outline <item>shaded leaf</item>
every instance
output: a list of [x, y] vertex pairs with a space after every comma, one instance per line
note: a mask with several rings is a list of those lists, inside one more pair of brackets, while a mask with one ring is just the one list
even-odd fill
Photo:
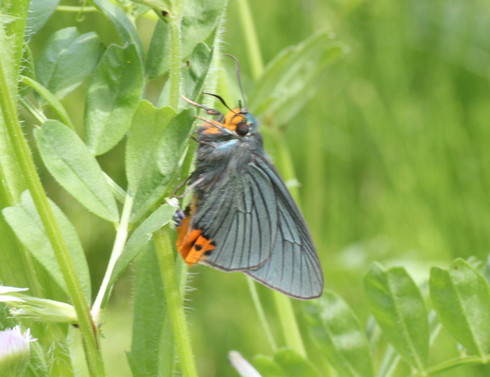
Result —
[[462, 259], [456, 259], [447, 270], [435, 267], [431, 269], [430, 284], [430, 294], [434, 307], [441, 322], [454, 338], [470, 351], [479, 355], [486, 360], [490, 352], [490, 292], [488, 284], [482, 275]]
[[421, 371], [424, 370], [428, 355], [429, 337], [428, 316], [422, 296], [419, 289], [404, 268], [398, 267], [385, 270], [378, 264], [374, 264], [365, 279], [365, 289], [371, 311], [387, 339], [408, 363]]
[[[8, 223], [21, 242], [40, 263], [66, 293], [68, 293], [62, 273], [41, 220], [29, 192], [25, 191], [21, 197], [21, 202], [17, 205], [13, 207], [7, 207], [2, 211]], [[83, 250], [77, 234], [74, 228], [64, 214], [54, 203], [49, 201], [75, 267], [85, 295], [89, 303], [91, 298], [90, 277], [88, 267]]]
[[325, 291], [321, 298], [314, 302], [308, 303], [307, 310], [307, 318], [310, 333], [317, 346], [337, 370], [340, 375], [347, 377], [369, 377], [374, 375], [372, 361], [365, 334], [357, 318], [353, 312], [343, 300], [337, 295], [330, 291]]
[[[188, 1], [184, 2], [183, 15], [181, 27], [182, 29], [182, 59], [188, 57], [199, 43], [205, 41], [217, 25], [220, 17], [225, 8], [225, 0], [204, 0], [194, 2]], [[159, 20], [155, 27], [148, 54], [147, 65], [147, 72], [150, 78], [159, 77], [169, 70], [170, 52], [168, 26], [164, 21]]]
[[139, 101], [143, 86], [143, 73], [141, 63], [134, 44], [129, 44], [124, 47], [110, 45], [101, 60], [95, 71], [89, 86], [85, 111], [85, 126], [87, 134], [87, 144], [90, 150], [96, 155], [102, 154], [113, 148], [125, 135], [131, 125], [131, 120]]
[[46, 88], [42, 85], [36, 81], [30, 78], [25, 76], [21, 76], [22, 83], [34, 89], [54, 110], [62, 122], [71, 128], [73, 128], [73, 125], [69, 116], [65, 109], [59, 100]]
[[151, 239], [154, 232], [160, 229], [172, 220], [175, 208], [167, 204], [164, 204], [155, 211], [138, 226], [132, 233], [126, 244], [122, 253], [117, 261], [111, 278], [110, 285], [114, 284], [120, 275], [127, 267], [139, 254]]
[[71, 129], [56, 121], [48, 120], [35, 133], [37, 144], [43, 161], [49, 171], [60, 184], [83, 205], [95, 214], [109, 221], [115, 222], [118, 218], [118, 211], [114, 197], [105, 179], [102, 171], [96, 160], [90, 153], [85, 145]]
[[144, 54], [143, 45], [135, 26], [125, 13], [119, 7], [107, 0], [93, 0], [93, 4], [104, 14], [106, 15], [116, 28], [120, 36], [122, 43], [132, 42], [135, 46], [139, 57], [142, 62]]
[[69, 27], [57, 31], [51, 35], [36, 64], [36, 74], [37, 80], [50, 91], [58, 99], [62, 98], [76, 88], [87, 76], [95, 67], [102, 53], [102, 45], [98, 37], [94, 32], [87, 33], [81, 35], [75, 27]]
[[266, 68], [249, 97], [249, 106], [255, 114], [263, 119], [272, 118], [275, 125], [283, 124], [293, 117], [317, 91], [319, 84], [327, 66], [344, 51], [343, 45], [335, 41], [326, 33], [320, 33], [309, 38], [295, 46], [287, 48], [278, 54], [276, 58], [268, 64]]
[[141, 254], [137, 261], [136, 270], [136, 275], [133, 332], [131, 348], [127, 355], [130, 366], [134, 377], [160, 376], [165, 377], [173, 376], [173, 369], [174, 349], [173, 336], [166, 308], [166, 304], [158, 261], [154, 251], [152, 247], [148, 246], [145, 252]]
[[56, 8], [60, 0], [31, 0], [29, 6], [26, 28], [26, 40], [29, 41], [33, 35], [37, 33], [44, 25], [55, 11]]

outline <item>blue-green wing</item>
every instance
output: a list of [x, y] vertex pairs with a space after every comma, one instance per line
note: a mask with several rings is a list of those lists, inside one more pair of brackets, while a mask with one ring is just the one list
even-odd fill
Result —
[[243, 271], [257, 268], [270, 258], [277, 227], [277, 205], [275, 201], [275, 192], [273, 183], [268, 175], [247, 165], [238, 171], [233, 172], [217, 181], [212, 187], [208, 188], [204, 197], [199, 201], [198, 208], [192, 219], [192, 228], [202, 230], [203, 235], [214, 242], [215, 248], [206, 258], [203, 263], [225, 271]]
[[246, 271], [246, 274], [265, 285], [295, 298], [304, 299], [309, 299], [321, 296], [323, 289], [323, 275], [320, 263], [307, 226], [299, 210], [279, 174], [269, 161], [265, 158], [257, 158], [254, 167], [258, 174], [265, 174], [273, 185], [275, 200], [277, 207], [277, 229], [270, 258], [259, 268]]

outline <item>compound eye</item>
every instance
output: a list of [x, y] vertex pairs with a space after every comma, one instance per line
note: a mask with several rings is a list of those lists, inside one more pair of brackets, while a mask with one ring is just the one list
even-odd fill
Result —
[[236, 128], [236, 133], [241, 136], [244, 136], [248, 134], [249, 130], [249, 125], [245, 122], [239, 122]]

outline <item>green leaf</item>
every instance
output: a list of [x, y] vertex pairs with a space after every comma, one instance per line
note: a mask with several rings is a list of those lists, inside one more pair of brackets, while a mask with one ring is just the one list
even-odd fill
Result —
[[407, 362], [422, 372], [427, 362], [429, 339], [428, 314], [420, 291], [405, 269], [398, 267], [385, 270], [378, 264], [374, 264], [365, 279], [365, 289], [371, 311], [387, 339]]
[[85, 113], [85, 124], [89, 149], [96, 155], [102, 154], [113, 148], [125, 135], [131, 125], [131, 120], [139, 102], [143, 86], [143, 73], [141, 63], [134, 44], [129, 44], [124, 47], [110, 45], [101, 60], [93, 75], [88, 91]]
[[153, 248], [148, 246], [144, 253], [138, 259], [136, 269], [136, 275], [133, 332], [131, 349], [127, 356], [134, 377], [141, 377], [154, 376], [169, 377], [173, 375], [174, 365], [174, 348], [172, 332], [166, 308], [166, 304], [158, 261]]
[[140, 60], [143, 61], [144, 51], [142, 42], [134, 24], [122, 10], [114, 4], [107, 0], [92, 0], [94, 5], [104, 14], [106, 15], [116, 28], [119, 34], [122, 44], [129, 42], [133, 43], [136, 47]]
[[[40, 263], [64, 291], [68, 293], [62, 273], [39, 215], [29, 192], [25, 191], [21, 197], [21, 202], [16, 206], [3, 209], [3, 214], [6, 220], [20, 241]], [[54, 214], [73, 261], [85, 295], [89, 303], [91, 295], [90, 278], [88, 267], [83, 250], [77, 234], [74, 228], [64, 214], [54, 203], [50, 201]]]
[[35, 34], [41, 29], [55, 11], [58, 4], [60, 0], [31, 0], [29, 6], [26, 28], [26, 40], [29, 41], [32, 37]]
[[450, 266], [449, 270], [434, 267], [431, 271], [430, 282], [430, 294], [434, 307], [441, 322], [454, 338], [470, 351], [479, 355], [487, 361], [490, 350], [490, 292], [488, 284], [482, 275], [462, 259], [457, 259]]
[[194, 109], [187, 109], [178, 114], [170, 123], [164, 131], [158, 147], [158, 158], [157, 158], [159, 170], [163, 176], [167, 177], [174, 172], [183, 153], [185, 145], [188, 139], [194, 120]]
[[102, 218], [114, 222], [118, 220], [118, 211], [114, 197], [105, 179], [102, 171], [96, 160], [90, 153], [85, 145], [71, 129], [56, 121], [48, 120], [35, 133], [37, 144], [44, 163], [49, 171], [58, 182], [85, 207]]
[[167, 204], [163, 204], [139, 225], [132, 233], [124, 248], [123, 252], [117, 261], [109, 284], [110, 285], [114, 284], [122, 273], [127, 267], [139, 254], [151, 239], [154, 232], [160, 229], [172, 220], [175, 208]]
[[158, 147], [167, 127], [176, 114], [170, 107], [165, 107], [158, 109], [146, 100], [142, 100], [139, 105], [133, 118], [132, 125], [129, 132], [126, 150], [126, 173], [128, 181], [129, 192], [134, 198], [133, 210], [131, 221], [136, 221], [148, 211], [161, 197], [168, 181], [167, 177], [163, 176], [160, 172], [157, 161], [158, 157]]
[[93, 71], [102, 53], [102, 45], [98, 37], [94, 32], [87, 33], [81, 35], [75, 27], [69, 27], [57, 31], [51, 35], [42, 53], [36, 64], [36, 73], [37, 81], [50, 90], [57, 99], [62, 98], [73, 90]]
[[146, 180], [153, 175], [157, 169], [156, 158], [157, 148], [162, 137], [163, 132], [170, 122], [176, 115], [175, 111], [169, 107], [157, 108], [152, 104], [145, 100], [141, 100], [134, 115], [128, 137], [126, 152], [126, 173], [128, 181], [129, 191], [134, 197], [137, 192], [139, 187]]
[[320, 377], [318, 372], [311, 363], [295, 352], [288, 349], [281, 349], [276, 352], [273, 359], [262, 355], [259, 355], [254, 358], [254, 364], [256, 366], [262, 377], [295, 377], [299, 376], [304, 377]]
[[309, 324], [309, 331], [317, 346], [330, 362], [338, 371], [339, 375], [347, 377], [369, 377], [374, 375], [372, 361], [365, 334], [356, 316], [346, 303], [337, 295], [330, 291], [325, 291], [321, 298], [314, 302], [308, 303], [307, 310], [307, 320]]
[[295, 46], [287, 48], [278, 54], [276, 58], [268, 64], [249, 97], [249, 106], [259, 118], [272, 119], [275, 125], [281, 125], [285, 123], [295, 115], [308, 101], [316, 93], [327, 66], [344, 51], [343, 45], [335, 41], [326, 33], [320, 33], [309, 38]]
[[168, 107], [157, 109], [147, 101], [142, 101], [133, 119], [133, 124], [129, 134], [126, 154], [127, 168], [127, 173], [130, 191], [134, 197], [134, 202], [131, 222], [135, 222], [140, 218], [163, 197], [167, 184], [178, 167], [193, 123], [193, 110], [186, 110], [175, 116], [173, 110]]
[[[205, 41], [213, 31], [217, 25], [220, 17], [225, 8], [225, 0], [203, 0], [201, 1], [185, 1], [181, 26], [182, 30], [182, 58], [184, 59], [188, 57], [199, 43]], [[169, 68], [170, 57], [169, 34], [167, 24], [163, 21], [159, 20], [155, 27], [148, 54], [147, 67], [147, 72], [150, 78], [158, 77], [166, 73]]]
[[71, 128], [73, 128], [73, 125], [69, 116], [65, 109], [59, 100], [46, 88], [42, 85], [36, 81], [30, 78], [25, 76], [21, 76], [22, 83], [32, 88], [51, 106], [58, 116], [62, 122]]

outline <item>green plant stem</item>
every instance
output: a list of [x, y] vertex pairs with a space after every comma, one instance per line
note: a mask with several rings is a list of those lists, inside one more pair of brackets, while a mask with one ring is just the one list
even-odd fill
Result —
[[277, 346], [276, 344], [262, 306], [258, 295], [255, 283], [252, 279], [246, 278], [252, 299], [260, 321], [265, 333], [266, 337], [273, 352], [277, 352]]
[[0, 107], [3, 114], [5, 126], [13, 148], [14, 154], [25, 179], [26, 185], [32, 196], [35, 205], [53, 249], [63, 275], [72, 302], [77, 314], [87, 362], [91, 376], [104, 376], [105, 374], [101, 355], [98, 347], [96, 331], [91, 318], [88, 304], [84, 295], [71, 258], [42, 185], [29, 148], [19, 123], [16, 108], [16, 93], [12, 93], [6, 75], [9, 70], [6, 66], [8, 62], [0, 58]]
[[242, 28], [246, 41], [246, 48], [250, 63], [252, 75], [255, 80], [259, 78], [263, 72], [264, 66], [259, 44], [248, 0], [238, 0], [238, 9], [240, 13], [240, 19]]
[[423, 373], [414, 374], [414, 376], [418, 377], [422, 377], [433, 375], [444, 372], [448, 370], [463, 366], [482, 364], [486, 364], [489, 362], [480, 356], [471, 355], [473, 356], [470, 356], [461, 357], [445, 361], [441, 363], [426, 370], [424, 375]]
[[183, 300], [176, 271], [175, 255], [173, 251], [173, 245], [169, 236], [168, 227], [166, 227], [155, 233], [154, 241], [162, 275], [164, 292], [167, 304], [167, 309], [170, 317], [172, 328], [182, 372], [185, 377], [197, 377], [197, 373], [188, 329], [184, 311]]
[[[274, 291], [274, 299], [279, 316], [283, 333], [287, 346], [306, 358], [306, 352], [292, 306], [290, 299], [282, 294]], [[264, 70], [263, 62], [250, 8], [247, 0], [240, 0], [239, 4], [240, 18], [243, 31], [245, 36], [247, 49], [254, 80], [258, 80]], [[281, 139], [277, 144], [283, 163], [278, 164], [278, 168], [283, 174], [287, 173], [286, 177], [290, 179], [294, 178], [294, 170], [292, 166], [290, 155], [286, 145]]]
[[169, 72], [169, 105], [178, 112], [180, 90], [181, 70], [181, 17], [176, 17], [169, 22], [170, 48], [170, 55], [171, 53]]
[[124, 204], [113, 247], [108, 265], [102, 282], [91, 310], [92, 316], [97, 325], [100, 321], [100, 316], [102, 308], [107, 299], [111, 289], [109, 285], [116, 263], [123, 251], [127, 239], [129, 222], [130, 217], [133, 204], [133, 197], [128, 195], [125, 198]]
[[56, 11], [63, 12], [81, 13], [96, 12], [97, 8], [90, 6], [74, 6], [60, 5], [56, 7]]

